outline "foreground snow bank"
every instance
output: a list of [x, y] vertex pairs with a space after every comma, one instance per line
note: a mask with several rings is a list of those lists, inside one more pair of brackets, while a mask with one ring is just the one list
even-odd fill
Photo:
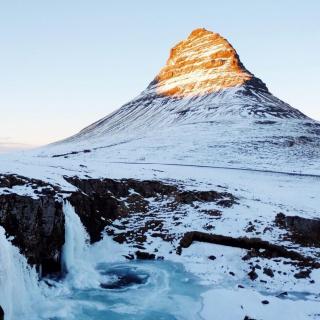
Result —
[[276, 319], [289, 320], [296, 319], [294, 320], [316, 319], [320, 319], [319, 308], [319, 302], [313, 301], [307, 301], [283, 298], [271, 296], [265, 296], [256, 291], [249, 289], [218, 289], [210, 290], [203, 294], [203, 308], [201, 315], [204, 319], [227, 320], [235, 320], [244, 319], [247, 315], [248, 319], [255, 319], [272, 320]]

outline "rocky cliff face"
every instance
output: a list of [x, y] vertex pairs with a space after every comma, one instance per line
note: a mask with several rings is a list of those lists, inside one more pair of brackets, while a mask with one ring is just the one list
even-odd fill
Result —
[[[227, 192], [205, 191], [185, 191], [180, 187], [158, 181], [142, 181], [131, 179], [114, 180], [110, 179], [81, 179], [77, 177], [64, 177], [71, 184], [77, 187], [77, 191], [67, 192], [41, 181], [13, 175], [2, 175], [0, 181], [0, 187], [5, 187], [6, 192], [0, 194], [0, 223], [5, 229], [8, 236], [14, 237], [13, 244], [20, 248], [23, 254], [27, 257], [30, 264], [35, 265], [41, 270], [43, 275], [61, 272], [61, 252], [65, 237], [65, 223], [63, 209], [63, 199], [70, 201], [79, 216], [89, 235], [92, 243], [101, 240], [104, 230], [113, 236], [116, 241], [121, 242], [125, 241], [143, 244], [146, 239], [142, 234], [140, 229], [126, 232], [122, 227], [116, 233], [112, 226], [115, 220], [128, 219], [135, 219], [137, 214], [149, 215], [153, 209], [150, 203], [150, 199], [154, 199], [160, 206], [164, 204], [163, 210], [168, 210], [166, 201], [170, 201], [169, 211], [173, 212], [181, 205], [190, 205], [198, 201], [213, 202], [222, 207], [229, 207], [236, 203], [235, 197]], [[159, 221], [149, 222], [145, 227], [143, 234], [159, 226]], [[36, 193], [27, 195], [17, 194], [18, 187], [25, 190], [29, 188]], [[160, 237], [168, 240], [173, 236], [164, 230], [158, 229]]]
[[[43, 275], [44, 274], [60, 271], [60, 256], [61, 248], [64, 243], [64, 216], [62, 208], [62, 201], [57, 197], [58, 189], [41, 181], [17, 176], [2, 175], [0, 179], [0, 187], [7, 188], [4, 193], [0, 194], [0, 223], [5, 229], [8, 235], [13, 237], [13, 244], [17, 246], [28, 259], [29, 263], [41, 267]], [[29, 195], [21, 195], [17, 193], [23, 188], [29, 189], [35, 192], [33, 196]]]
[[[173, 212], [180, 204], [192, 204], [197, 201], [212, 202], [216, 203], [222, 207], [232, 206], [236, 201], [234, 196], [226, 192], [221, 193], [214, 191], [185, 191], [178, 186], [157, 181], [126, 179], [119, 180], [107, 179], [80, 179], [76, 177], [71, 177], [66, 180], [77, 187], [78, 191], [71, 194], [68, 199], [74, 207], [82, 222], [86, 227], [92, 242], [100, 240], [102, 236], [102, 230], [112, 230], [105, 227], [112, 226], [113, 220], [127, 220], [138, 214], [142, 214], [148, 216], [152, 210], [150, 203], [151, 198], [161, 206], [162, 201], [166, 200], [171, 202], [170, 211]], [[117, 240], [126, 238], [139, 239], [139, 234], [141, 230], [126, 233], [126, 228], [120, 228], [116, 233], [113, 229], [110, 234], [115, 236]], [[148, 226], [144, 231], [148, 232]], [[164, 233], [162, 237], [167, 237]]]
[[[171, 49], [170, 56], [165, 66], [160, 72], [156, 78], [157, 82], [157, 91], [159, 94], [178, 97], [190, 97], [201, 96], [220, 91], [228, 88], [239, 87], [255, 77], [248, 71], [247, 71], [241, 62], [237, 53], [228, 41], [216, 33], [203, 29], [196, 29], [191, 33], [187, 39], [181, 42]], [[261, 90], [267, 91], [266, 87], [261, 81], [259, 84]]]

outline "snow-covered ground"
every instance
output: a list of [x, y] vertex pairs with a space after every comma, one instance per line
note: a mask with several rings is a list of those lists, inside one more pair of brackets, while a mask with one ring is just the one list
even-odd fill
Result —
[[[310, 319], [320, 319], [319, 283], [320, 273], [318, 269], [306, 270], [285, 258], [252, 257], [248, 260], [244, 260], [247, 250], [218, 245], [194, 242], [190, 247], [183, 249], [181, 255], [177, 254], [180, 239], [186, 232], [197, 231], [235, 237], [258, 237], [271, 243], [281, 245], [319, 262], [320, 249], [295, 243], [286, 236], [287, 231], [280, 228], [275, 222], [276, 215], [281, 212], [288, 216], [297, 216], [316, 219], [320, 219], [320, 124], [307, 118], [282, 119], [274, 117], [229, 117], [207, 116], [208, 109], [196, 116], [187, 117], [182, 121], [171, 121], [165, 122], [166, 112], [159, 111], [157, 122], [143, 123], [141, 119], [132, 126], [123, 119], [121, 130], [98, 122], [73, 138], [35, 150], [0, 155], [0, 174], [15, 174], [44, 181], [59, 187], [64, 191], [77, 190], [64, 177], [125, 179], [156, 180], [188, 190], [227, 192], [236, 197], [236, 203], [229, 207], [221, 207], [216, 203], [200, 202], [189, 204], [181, 204], [174, 210], [169, 210], [170, 195], [161, 202], [151, 198], [146, 200], [149, 207], [148, 215], [142, 212], [115, 221], [107, 228], [105, 238], [88, 250], [94, 252], [92, 260], [99, 262], [124, 263], [124, 256], [134, 255], [138, 244], [134, 240], [121, 245], [112, 241], [108, 234], [118, 235], [125, 231], [135, 233], [156, 219], [171, 241], [152, 236], [152, 230], [145, 230], [143, 249], [170, 263], [182, 265], [186, 273], [192, 274], [205, 289], [199, 291], [197, 299], [194, 295], [186, 297], [182, 305], [195, 299], [196, 309], [200, 298], [202, 308], [188, 317], [184, 311], [171, 310], [176, 317], [167, 319], [246, 319]], [[28, 185], [9, 188], [0, 188], [0, 194], [11, 193], [37, 198], [39, 189]], [[75, 272], [81, 273], [80, 282], [86, 277], [89, 268]], [[58, 319], [70, 318], [70, 311], [59, 315]], [[164, 265], [165, 273], [172, 270], [170, 266]], [[299, 275], [300, 271], [307, 272], [305, 278]], [[249, 274], [254, 271], [254, 279], [250, 279]], [[169, 303], [162, 294], [163, 303]], [[216, 211], [214, 215], [206, 214], [211, 211]], [[131, 120], [136, 118], [130, 113]], [[203, 108], [208, 108], [203, 101]]]
[[[292, 158], [278, 147], [268, 148], [261, 147], [253, 156], [248, 156], [251, 150], [243, 149], [236, 143], [218, 142], [221, 146], [226, 145], [223, 159], [218, 147], [210, 148], [209, 140], [214, 144], [209, 128], [201, 124], [198, 134], [192, 134], [186, 130], [179, 138], [169, 130], [161, 132], [155, 137], [154, 143], [146, 137], [104, 148], [92, 149], [98, 145], [91, 145], [91, 152], [82, 152], [52, 158], [53, 154], [63, 153], [67, 150], [78, 151], [64, 146], [54, 146], [30, 152], [21, 152], [0, 157], [1, 173], [13, 173], [46, 181], [70, 191], [76, 189], [66, 181], [63, 176], [78, 176], [84, 178], [133, 178], [143, 180], [151, 179], [182, 186], [187, 190], [213, 190], [230, 192], [239, 199], [237, 204], [229, 208], [220, 208], [213, 204], [197, 204], [202, 209], [218, 209], [222, 211], [221, 217], [208, 217], [188, 205], [179, 208], [185, 213], [178, 218], [179, 224], [175, 224], [174, 216], [164, 211], [158, 214], [158, 218], [164, 221], [165, 227], [171, 234], [180, 235], [187, 231], [207, 231], [208, 224], [213, 226], [214, 233], [236, 237], [241, 236], [259, 237], [272, 243], [278, 243], [294, 249], [303, 254], [318, 259], [320, 252], [318, 248], [300, 247], [282, 238], [284, 231], [275, 226], [274, 220], [277, 213], [282, 212], [288, 215], [297, 215], [302, 217], [319, 218], [319, 196], [320, 192], [319, 161], [314, 155], [307, 161], [309, 154], [308, 149], [303, 152], [304, 145], [295, 146], [292, 157], [296, 154], [296, 163], [284, 160]], [[319, 319], [319, 304], [318, 287], [320, 279], [319, 270], [315, 270], [306, 278], [298, 279], [293, 276], [300, 271], [284, 259], [273, 259], [257, 258], [249, 261], [260, 266], [254, 269], [258, 276], [257, 280], [250, 280], [248, 276], [252, 266], [242, 259], [246, 250], [210, 244], [196, 243], [183, 250], [181, 256], [175, 253], [177, 242], [172, 243], [148, 236], [148, 240], [144, 245], [146, 250], [175, 263], [182, 263], [186, 270], [199, 278], [200, 283], [208, 287], [202, 295], [202, 309], [198, 319], [242, 319], [246, 316], [256, 319]], [[111, 251], [113, 262], [123, 261], [123, 256], [135, 252], [134, 243], [121, 245], [114, 243], [106, 236], [107, 240], [103, 240], [93, 248], [114, 247]], [[7, 192], [36, 196], [32, 188], [16, 187], [12, 189], [0, 188], [0, 193]], [[221, 141], [233, 140], [227, 136], [228, 130], [227, 126], [218, 134]], [[126, 223], [128, 230], [139, 227], [134, 217]], [[271, 277], [264, 273], [264, 269], [272, 269], [275, 276]], [[255, 228], [248, 233], [247, 229], [251, 222]], [[149, 221], [146, 216], [139, 226]], [[116, 221], [112, 225], [122, 224], [122, 220]], [[310, 148], [313, 155], [319, 151]], [[90, 143], [80, 147], [89, 148]], [[213, 255], [215, 260], [207, 259]], [[234, 163], [229, 165], [233, 157]]]

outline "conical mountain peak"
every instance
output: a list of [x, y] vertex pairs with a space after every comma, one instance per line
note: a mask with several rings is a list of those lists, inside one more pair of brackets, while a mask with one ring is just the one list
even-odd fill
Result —
[[228, 41], [217, 33], [212, 32], [202, 28], [191, 31], [187, 39], [182, 41], [172, 48], [166, 64], [161, 70], [157, 76], [157, 93], [164, 95], [182, 97], [195, 96], [199, 96], [229, 88], [240, 86], [253, 78], [252, 74], [244, 68], [237, 53]]
[[247, 70], [242, 64], [236, 51], [228, 41], [219, 34], [203, 29], [195, 29], [187, 38], [172, 48], [166, 64], [149, 86], [136, 97], [111, 114], [103, 118], [84, 129], [78, 134], [66, 140], [71, 141], [75, 139], [100, 136], [119, 133], [143, 132], [169, 126], [173, 127], [177, 125], [192, 123], [205, 122], [227, 119], [261, 118], [284, 119], [307, 119], [305, 115], [271, 94], [264, 83]]

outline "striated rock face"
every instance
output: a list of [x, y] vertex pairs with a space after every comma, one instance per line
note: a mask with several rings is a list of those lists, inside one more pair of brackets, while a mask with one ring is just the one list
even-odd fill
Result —
[[163, 67], [157, 77], [157, 92], [160, 94], [179, 97], [186, 97], [199, 96], [222, 90], [228, 88], [240, 86], [254, 77], [252, 74], [246, 70], [240, 61], [238, 54], [228, 41], [216, 33], [203, 29], [196, 29], [191, 33], [187, 39], [181, 42], [171, 49], [170, 56], [164, 68]]
[[5, 229], [7, 234], [14, 237], [13, 244], [20, 248], [21, 252], [26, 256], [30, 264], [42, 267], [42, 273], [46, 274], [60, 271], [60, 256], [61, 248], [64, 243], [64, 216], [62, 208], [62, 203], [56, 199], [54, 195], [41, 195], [37, 198], [15, 194], [2, 194], [0, 197], [0, 223]]
[[133, 136], [154, 130], [185, 124], [193, 124], [197, 122], [217, 121], [243, 118], [300, 119], [308, 119], [304, 114], [271, 94], [265, 84], [246, 69], [242, 63], [236, 51], [228, 41], [217, 33], [202, 29], [195, 29], [187, 38], [176, 45], [171, 51], [168, 61], [145, 90], [135, 98], [124, 105], [118, 110], [85, 128], [77, 134], [63, 141], [68, 142], [101, 137], [108, 138], [111, 134], [126, 133]]
[[60, 272], [60, 264], [61, 249], [65, 240], [64, 216], [62, 204], [62, 197], [59, 196], [60, 189], [43, 181], [35, 179], [31, 179], [17, 175], [7, 175], [1, 174], [0, 179], [0, 225], [4, 227], [8, 236], [13, 237], [13, 244], [18, 247], [28, 260], [31, 265], [35, 265], [41, 270], [43, 275]]

